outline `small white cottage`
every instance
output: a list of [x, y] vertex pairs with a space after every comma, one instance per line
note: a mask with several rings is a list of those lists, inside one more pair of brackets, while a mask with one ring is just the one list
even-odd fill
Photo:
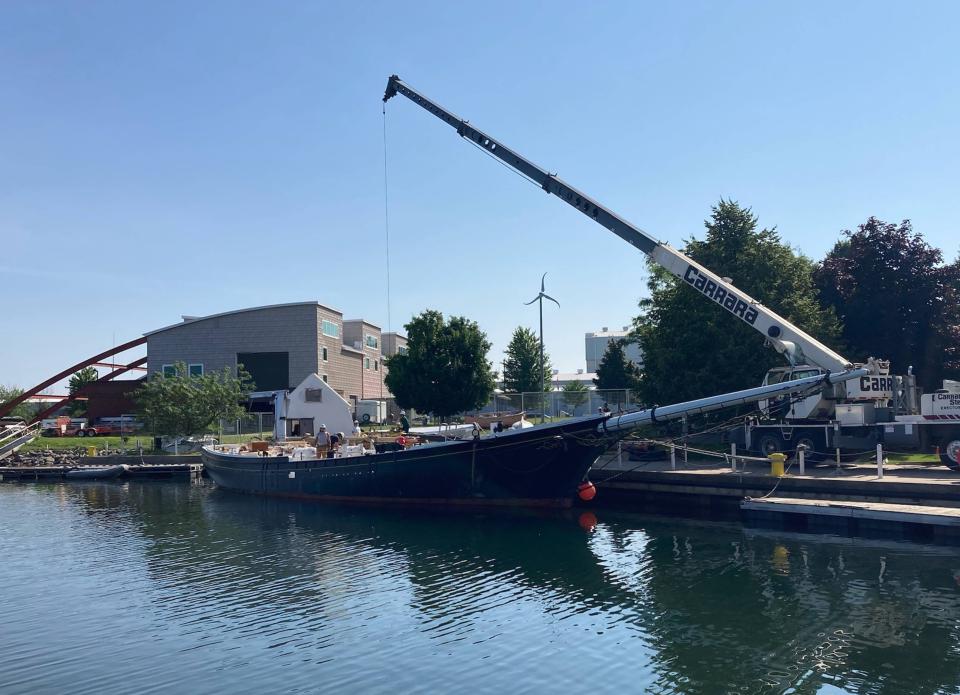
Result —
[[342, 432], [349, 435], [353, 426], [353, 418], [349, 403], [324, 381], [316, 373], [308, 375], [292, 392], [280, 391], [275, 392], [274, 414], [275, 418], [274, 437], [278, 440], [316, 435], [320, 425], [324, 424], [328, 433]]

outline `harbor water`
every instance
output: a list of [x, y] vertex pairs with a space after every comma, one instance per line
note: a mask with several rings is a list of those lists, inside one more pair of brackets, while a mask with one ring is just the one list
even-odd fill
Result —
[[950, 547], [754, 530], [739, 525], [619, 514], [428, 513], [314, 505], [227, 493], [204, 483], [0, 484], [0, 693], [412, 693], [416, 692], [817, 693], [942, 693], [960, 691], [960, 550]]

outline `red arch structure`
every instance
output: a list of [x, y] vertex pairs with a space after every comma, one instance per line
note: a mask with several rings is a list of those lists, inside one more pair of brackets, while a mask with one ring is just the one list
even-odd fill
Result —
[[[110, 349], [87, 359], [68, 368], [28, 390], [19, 396], [5, 403], [0, 406], [0, 417], [7, 415], [18, 405], [27, 399], [53, 384], [71, 375], [81, 369], [135, 347], [145, 344], [147, 341], [146, 337], [141, 337]], [[97, 380], [100, 381], [108, 381], [126, 372], [141, 366], [147, 362], [147, 358], [143, 357], [128, 364], [117, 368]], [[56, 403], [35, 416], [30, 423], [38, 421], [71, 400], [71, 396]]]

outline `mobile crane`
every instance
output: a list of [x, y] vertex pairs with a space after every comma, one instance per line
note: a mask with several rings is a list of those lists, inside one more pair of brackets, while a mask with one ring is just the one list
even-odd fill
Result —
[[455, 129], [458, 134], [629, 243], [699, 293], [760, 333], [768, 344], [784, 356], [789, 366], [774, 368], [765, 375], [763, 386], [813, 376], [855, 370], [863, 372], [861, 378], [826, 384], [818, 393], [782, 402], [761, 402], [761, 411], [778, 414], [777, 418], [751, 419], [740, 429], [729, 432], [732, 439], [761, 454], [804, 446], [814, 459], [833, 449], [870, 449], [878, 440], [904, 446], [940, 446], [942, 463], [960, 471], [960, 385], [944, 382], [944, 390], [918, 398], [913, 376], [891, 377], [888, 361], [871, 358], [865, 365], [854, 364], [734, 286], [668, 244], [659, 241], [603, 205], [410, 87], [394, 74], [389, 79], [382, 101], [401, 94]]

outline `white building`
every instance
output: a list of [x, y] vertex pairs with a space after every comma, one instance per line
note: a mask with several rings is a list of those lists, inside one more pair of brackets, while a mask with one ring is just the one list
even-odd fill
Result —
[[[611, 340], [626, 339], [629, 335], [629, 326], [624, 326], [622, 330], [610, 330], [604, 326], [600, 332], [585, 333], [585, 346], [586, 372], [596, 372]], [[630, 343], [625, 346], [624, 350], [626, 357], [643, 370], [643, 356], [640, 347], [637, 343]]]

